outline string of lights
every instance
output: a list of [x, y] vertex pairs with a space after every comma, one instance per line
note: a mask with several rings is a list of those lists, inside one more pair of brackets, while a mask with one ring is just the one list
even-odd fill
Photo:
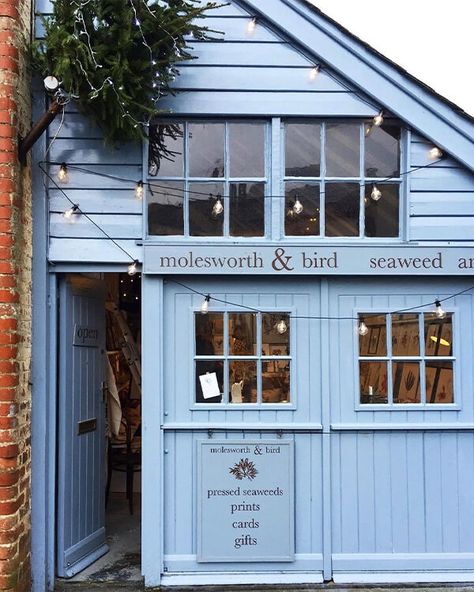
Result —
[[[51, 166], [59, 166], [58, 176], [62, 182], [64, 179], [64, 171], [68, 169], [132, 185], [135, 189], [136, 197], [141, 198], [145, 187], [149, 189], [153, 195], [154, 192], [173, 197], [181, 197], [185, 194], [205, 196], [209, 196], [209, 192], [188, 189], [184, 188], [180, 189], [174, 188], [170, 189], [168, 186], [152, 181], [143, 181], [102, 172], [86, 168], [81, 166], [68, 164], [64, 162], [61, 163], [53, 161], [42, 161], [42, 163]], [[374, 201], [378, 201], [382, 196], [382, 191], [376, 186], [378, 185], [397, 180], [403, 177], [424, 169], [435, 167], [445, 157], [441, 156], [432, 162], [424, 165], [419, 165], [408, 170], [400, 172], [398, 176], [392, 176], [379, 179], [376, 182], [370, 181], [368, 183], [362, 182], [361, 187], [372, 186], [371, 196]], [[267, 199], [285, 199], [289, 196], [278, 194], [278, 195], [266, 194], [258, 198]], [[224, 181], [217, 178], [212, 178], [212, 183], [224, 183]], [[312, 180], [308, 180], [303, 177], [302, 181], [312, 182]], [[172, 181], [177, 183], [181, 181], [180, 178]], [[326, 193], [320, 190], [320, 195], [322, 196]]]
[[[434, 306], [434, 314], [439, 319], [445, 318], [446, 312], [442, 307], [441, 303], [447, 301], [474, 290], [474, 285], [442, 298], [409, 307], [396, 309], [383, 313], [368, 313], [360, 314], [356, 317], [352, 316], [327, 316], [286, 314], [275, 326], [278, 332], [283, 333], [287, 332], [287, 327], [285, 319], [292, 319], [324, 321], [358, 321], [358, 331], [361, 336], [367, 335], [369, 329], [364, 321], [372, 317], [378, 317], [382, 314], [394, 315], [427, 308]], [[192, 293], [196, 294], [204, 298], [199, 309], [202, 314], [208, 314], [210, 302], [213, 301], [231, 307], [239, 308], [253, 312], [263, 314], [267, 312], [266, 310], [227, 300], [196, 289], [176, 280], [166, 280], [169, 282], [177, 285]]]

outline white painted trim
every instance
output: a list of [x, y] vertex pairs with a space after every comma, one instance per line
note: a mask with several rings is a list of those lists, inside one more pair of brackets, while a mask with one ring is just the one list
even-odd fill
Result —
[[[219, 431], [241, 430], [272, 431], [287, 431], [296, 432], [300, 431], [311, 432], [321, 432], [323, 428], [321, 424], [305, 424], [284, 422], [278, 423], [268, 423], [264, 422], [258, 423], [219, 423], [215, 422], [197, 423], [189, 423], [171, 422], [163, 425], [162, 428], [166, 431], [180, 430], [189, 431], [202, 430]], [[276, 407], [272, 406], [269, 410], [274, 411]], [[221, 410], [228, 411], [228, 408]], [[276, 409], [282, 409], [280, 406]], [[208, 411], [208, 407], [204, 410]], [[264, 410], [267, 410], [266, 405]], [[288, 407], [283, 410], [288, 410]]]
[[[343, 423], [337, 423], [331, 424], [331, 430], [336, 431], [444, 431], [469, 431], [474, 429], [474, 423], [458, 422], [460, 423], [446, 423], [442, 422], [438, 423], [410, 423]], [[452, 410], [452, 407], [440, 406], [440, 408], [437, 407], [434, 411], [441, 411]], [[422, 412], [427, 409], [421, 408]], [[372, 411], [372, 409], [367, 409], [367, 411]], [[458, 411], [457, 407], [454, 411]]]
[[393, 583], [397, 584], [408, 583], [431, 583], [466, 582], [474, 582], [474, 571], [463, 572], [453, 571], [427, 571], [423, 572], [373, 572], [369, 573], [363, 572], [335, 572], [333, 575], [333, 581], [337, 584], [382, 584]]
[[264, 572], [266, 573], [251, 573], [231, 572], [227, 573], [217, 572], [202, 574], [194, 572], [187, 574], [164, 574], [161, 582], [163, 586], [193, 586], [204, 585], [269, 584], [302, 584], [323, 583], [323, 578], [321, 572], [307, 573], [298, 572], [288, 573]]

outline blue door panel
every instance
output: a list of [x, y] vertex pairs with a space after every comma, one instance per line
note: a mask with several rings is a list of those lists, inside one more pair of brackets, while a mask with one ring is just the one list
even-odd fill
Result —
[[[57, 526], [57, 574], [61, 577], [71, 577], [91, 563], [108, 550], [105, 541], [105, 512], [104, 503], [105, 467], [105, 418], [102, 394], [104, 348], [105, 344], [105, 306], [103, 285], [99, 281], [77, 276], [71, 276], [62, 281], [60, 292], [60, 312], [58, 420], [58, 483]], [[94, 339], [81, 342], [84, 331], [94, 331]]]

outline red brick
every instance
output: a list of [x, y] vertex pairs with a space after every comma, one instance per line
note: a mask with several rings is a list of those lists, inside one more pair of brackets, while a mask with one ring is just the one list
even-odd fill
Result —
[[[16, 286], [17, 284], [17, 280], [14, 276], [10, 275], [4, 275], [0, 274], [0, 288], [11, 288]], [[0, 319], [0, 329], [6, 329], [6, 328]], [[0, 212], [1, 210], [3, 208], [0, 208]]]
[[19, 472], [18, 470], [15, 470], [11, 471], [0, 471], [0, 486], [9, 486], [17, 484], [19, 480]]
[[19, 293], [13, 290], [4, 290], [0, 289], [0, 302], [2, 303], [9, 302], [13, 303], [15, 302], [19, 302]]
[[14, 126], [6, 124], [2, 124], [1, 126], [0, 124], [0, 137], [4, 138], [5, 137], [15, 138], [15, 132], [16, 131]]
[[[15, 186], [13, 180], [11, 179], [0, 179], [0, 192], [12, 192], [15, 190]], [[8, 141], [8, 140], [9, 139], [5, 140]]]
[[2, 151], [4, 152], [0, 152], [0, 164], [3, 163], [11, 163], [16, 162], [16, 154], [17, 153], [8, 151], [10, 152]]
[[[19, 455], [19, 449], [18, 444], [9, 444], [4, 446], [0, 446], [0, 458], [5, 459], [13, 458]], [[4, 514], [5, 516], [5, 512], [2, 512], [0, 508], [0, 514]]]
[[18, 10], [16, 4], [13, 0], [3, 0], [0, 3], [0, 17], [9, 17], [13, 19], [18, 20], [19, 16]]
[[[13, 140], [12, 138], [2, 138], [0, 141], [0, 149], [1, 151], [5, 151], [12, 152], [16, 150], [16, 144]], [[0, 111], [0, 122], [3, 122], [3, 118], [4, 118], [6, 114], [5, 113]], [[7, 124], [9, 121], [8, 119]]]

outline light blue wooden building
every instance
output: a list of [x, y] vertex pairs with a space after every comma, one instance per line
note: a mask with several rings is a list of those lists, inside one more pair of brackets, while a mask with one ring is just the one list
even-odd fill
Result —
[[[135, 259], [141, 272], [142, 432], [142, 571], [147, 586], [182, 584], [357, 582], [474, 582], [474, 378], [473, 374], [474, 120], [356, 38], [304, 0], [233, 0], [209, 14], [208, 27], [224, 32], [222, 39], [208, 42], [190, 41], [197, 60], [182, 65], [176, 81], [177, 96], [161, 99], [166, 112], [151, 132], [163, 135], [175, 158], [156, 160], [148, 144], [105, 148], [99, 131], [69, 106], [62, 126], [55, 120], [33, 158], [43, 162], [45, 146], [55, 137], [44, 166], [54, 179], [61, 163], [68, 164], [69, 184], [46, 182], [38, 166], [34, 167], [33, 564], [35, 590], [51, 589], [55, 575], [71, 576], [104, 551], [103, 490], [104, 479], [102, 385], [105, 311], [103, 280], [107, 274], [124, 273]], [[76, 425], [93, 418], [96, 430], [82, 435]], [[63, 215], [71, 205], [63, 193], [85, 214]], [[48, 13], [48, 1], [36, 0], [36, 13]], [[45, 95], [36, 93], [37, 113], [44, 110]], [[143, 182], [143, 199], [135, 198], [136, 182]]]

